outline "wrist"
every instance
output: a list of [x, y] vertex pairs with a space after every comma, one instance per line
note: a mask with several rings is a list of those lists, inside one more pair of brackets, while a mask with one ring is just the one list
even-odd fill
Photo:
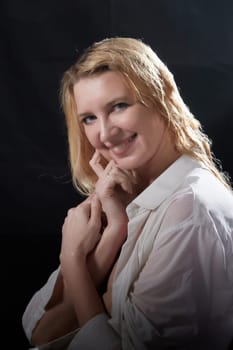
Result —
[[122, 223], [111, 221], [108, 225], [103, 232], [102, 236], [101, 241], [110, 242], [107, 244], [111, 244], [112, 247], [113, 243], [115, 246], [121, 247], [127, 236], [127, 223]]
[[87, 270], [87, 261], [86, 257], [83, 253], [79, 252], [75, 252], [69, 259], [69, 261], [62, 261], [61, 264], [62, 273], [63, 273], [64, 284], [66, 287], [66, 293], [69, 294], [70, 286], [71, 284], [72, 286], [75, 280], [75, 284], [78, 281], [79, 277], [83, 275], [83, 272]]
[[60, 255], [60, 261], [62, 269], [62, 274], [64, 274], [64, 269], [67, 270], [73, 270], [73, 267], [76, 267], [77, 265], [81, 265], [81, 266], [86, 263], [87, 256], [86, 255], [83, 249], [79, 248], [72, 251], [67, 252]]
[[106, 228], [104, 229], [110, 232], [115, 232], [119, 234], [123, 234], [125, 235], [127, 234], [128, 224], [128, 219], [127, 215], [121, 215], [117, 217], [112, 217], [111, 220], [109, 220]]
[[76, 262], [80, 263], [84, 263], [86, 262], [87, 254], [83, 248], [81, 247], [79, 247], [74, 253], [74, 254], [76, 261]]

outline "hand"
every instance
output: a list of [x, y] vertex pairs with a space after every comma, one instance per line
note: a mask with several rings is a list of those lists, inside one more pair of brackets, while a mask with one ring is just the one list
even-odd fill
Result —
[[96, 288], [96, 282], [89, 268], [88, 262], [89, 254], [91, 256], [101, 238], [100, 232], [101, 226], [101, 205], [96, 195], [92, 195], [92, 196], [79, 205], [75, 208], [69, 210], [62, 229], [62, 243], [60, 259], [61, 265], [61, 272], [63, 277], [64, 289], [64, 294], [71, 306], [71, 310], [74, 311], [80, 327], [96, 315], [104, 312], [104, 306]]
[[90, 162], [91, 167], [95, 172], [99, 178], [96, 184], [95, 192], [100, 200], [102, 205], [103, 210], [107, 217], [108, 226], [112, 221], [115, 224], [121, 222], [121, 219], [125, 220], [126, 216], [126, 212], [125, 209], [128, 203], [133, 199], [134, 195], [134, 188], [137, 182], [135, 174], [131, 171], [125, 170], [118, 167], [116, 163], [112, 159], [104, 169], [100, 162], [101, 158], [100, 154], [97, 150], [93, 156]]
[[89, 253], [94, 249], [100, 238], [101, 222], [101, 205], [97, 197], [98, 196], [93, 195], [75, 208], [70, 209], [62, 227], [62, 242], [60, 259], [61, 261], [61, 265], [66, 264], [67, 261], [81, 255], [86, 258]]

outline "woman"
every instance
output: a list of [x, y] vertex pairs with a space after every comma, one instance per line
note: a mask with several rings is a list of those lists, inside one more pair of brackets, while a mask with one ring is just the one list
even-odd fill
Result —
[[128, 38], [111, 38], [93, 44], [65, 74], [62, 82], [61, 97], [67, 125], [71, 168], [75, 187], [88, 198], [77, 207], [70, 209], [64, 222], [59, 268], [51, 276], [46, 285], [33, 296], [23, 315], [23, 326], [30, 341], [43, 349], [60, 349], [227, 349], [233, 336], [233, 198], [229, 180], [218, 168], [211, 152], [210, 140], [202, 131], [200, 123], [191, 113], [181, 98], [171, 73], [150, 47], [139, 40]]

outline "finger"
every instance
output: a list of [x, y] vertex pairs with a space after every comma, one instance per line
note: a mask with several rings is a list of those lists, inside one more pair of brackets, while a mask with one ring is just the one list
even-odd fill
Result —
[[129, 193], [130, 194], [134, 193], [133, 192], [133, 187], [131, 179], [128, 174], [125, 174], [120, 168], [116, 167], [112, 168], [108, 175], [109, 181], [110, 183], [114, 184], [118, 184], [124, 191]]
[[105, 168], [103, 174], [106, 175], [110, 175], [111, 171], [115, 169], [116, 167], [116, 162], [115, 164], [114, 160], [110, 160], [106, 167]]
[[70, 216], [75, 209], [76, 208], [70, 208], [67, 212], [67, 217]]
[[81, 211], [85, 213], [86, 213], [90, 212], [91, 208], [91, 200], [89, 197], [88, 200], [85, 200], [75, 208], [75, 210], [76, 214], [77, 212]]
[[138, 183], [137, 178], [137, 176], [135, 172], [131, 170], [128, 170], [120, 168], [118, 169], [123, 172], [130, 180], [135, 186]]
[[117, 183], [118, 181], [118, 183], [124, 191], [130, 193], [128, 194], [132, 194], [133, 192], [133, 188], [132, 184], [129, 180], [129, 179], [123, 176], [118, 175]]
[[91, 194], [88, 196], [76, 206], [76, 208], [84, 206], [88, 204], [90, 205], [92, 196], [92, 194]]
[[99, 151], [96, 150], [93, 156], [89, 162], [89, 163], [91, 167], [94, 171], [98, 177], [100, 177], [104, 170], [104, 169], [100, 162], [101, 158]]

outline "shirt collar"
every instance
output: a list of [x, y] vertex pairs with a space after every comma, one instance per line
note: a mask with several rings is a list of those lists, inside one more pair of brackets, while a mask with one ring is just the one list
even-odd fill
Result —
[[187, 174], [195, 168], [202, 167], [201, 163], [197, 161], [186, 155], [182, 155], [173, 163], [141, 193], [136, 197], [128, 207], [132, 204], [142, 207], [149, 210], [153, 210], [154, 209], [161, 204], [163, 200], [173, 193], [182, 183]]

